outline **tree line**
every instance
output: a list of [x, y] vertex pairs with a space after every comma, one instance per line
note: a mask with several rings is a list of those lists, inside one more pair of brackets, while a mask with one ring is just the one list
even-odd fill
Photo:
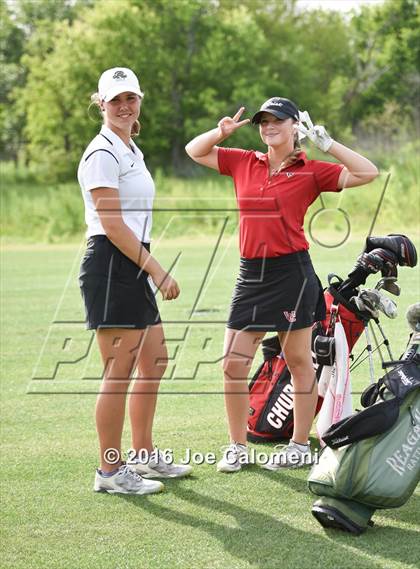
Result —
[[[420, 39], [420, 5], [418, 0], [385, 0], [383, 4], [366, 6], [349, 16], [332, 11], [304, 10], [293, 0], [36, 0], [0, 0], [0, 59], [2, 78], [0, 85], [0, 158], [34, 165], [39, 173], [50, 180], [74, 179], [76, 165], [85, 146], [98, 130], [101, 120], [95, 108], [89, 107], [90, 95], [96, 91], [98, 77], [107, 67], [128, 66], [138, 74], [145, 97], [142, 106], [140, 144], [150, 165], [171, 173], [186, 174], [191, 166], [184, 154], [184, 144], [198, 133], [214, 127], [222, 116], [233, 114], [239, 106], [245, 106], [248, 117], [270, 96], [286, 96], [308, 111], [317, 123], [325, 124], [330, 132], [344, 141], [373, 139], [389, 144], [393, 138], [414, 136], [418, 122]], [[254, 131], [247, 127], [235, 134], [234, 145], [254, 148], [258, 142]]]

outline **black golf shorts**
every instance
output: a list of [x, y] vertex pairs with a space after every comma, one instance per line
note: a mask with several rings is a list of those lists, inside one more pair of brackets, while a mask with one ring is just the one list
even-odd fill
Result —
[[309, 327], [316, 321], [324, 320], [326, 316], [326, 308], [322, 286], [315, 272], [308, 251], [302, 251], [278, 257], [249, 259], [241, 258], [240, 269], [233, 295], [227, 327], [236, 330], [261, 331], [289, 331]]
[[[79, 278], [80, 287], [85, 306], [86, 318], [86, 325], [88, 329], [107, 328], [124, 328], [143, 329], [161, 322], [156, 300], [148, 278], [149, 274], [141, 269], [118, 249], [105, 235], [96, 235], [89, 238], [87, 242], [87, 248], [81, 263]], [[144, 247], [149, 251], [151, 244], [143, 243]]]

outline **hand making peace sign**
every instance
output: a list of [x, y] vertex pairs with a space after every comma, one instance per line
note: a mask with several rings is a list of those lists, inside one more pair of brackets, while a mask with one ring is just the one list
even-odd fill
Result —
[[232, 117], [225, 117], [220, 120], [218, 124], [218, 127], [220, 131], [221, 136], [225, 138], [229, 136], [239, 128], [246, 124], [250, 123], [250, 119], [245, 119], [241, 121], [239, 120], [243, 113], [246, 107], [240, 107], [236, 114]]

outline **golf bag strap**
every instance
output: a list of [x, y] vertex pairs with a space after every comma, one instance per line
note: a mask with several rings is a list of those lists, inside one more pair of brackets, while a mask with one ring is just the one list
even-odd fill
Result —
[[335, 325], [336, 325], [337, 317], [339, 320], [338, 306], [335, 302], [331, 304], [330, 309], [330, 318], [327, 331], [327, 336], [332, 337], [334, 337]]

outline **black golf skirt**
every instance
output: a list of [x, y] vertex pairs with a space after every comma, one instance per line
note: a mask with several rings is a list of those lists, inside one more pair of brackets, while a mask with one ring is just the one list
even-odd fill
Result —
[[261, 331], [287, 331], [301, 329], [311, 326], [315, 322], [326, 318], [326, 307], [321, 283], [315, 272], [308, 251], [302, 251], [278, 257], [249, 259], [241, 258], [240, 269], [233, 295], [227, 327], [236, 330]]
[[[87, 329], [108, 328], [123, 328], [144, 329], [149, 326], [159, 324], [161, 321], [155, 297], [148, 278], [149, 274], [141, 269], [125, 255], [104, 235], [96, 235], [88, 238], [86, 251], [81, 263], [79, 278], [80, 287], [85, 306], [86, 318], [86, 325]], [[150, 243], [143, 243], [144, 247], [149, 251]]]

